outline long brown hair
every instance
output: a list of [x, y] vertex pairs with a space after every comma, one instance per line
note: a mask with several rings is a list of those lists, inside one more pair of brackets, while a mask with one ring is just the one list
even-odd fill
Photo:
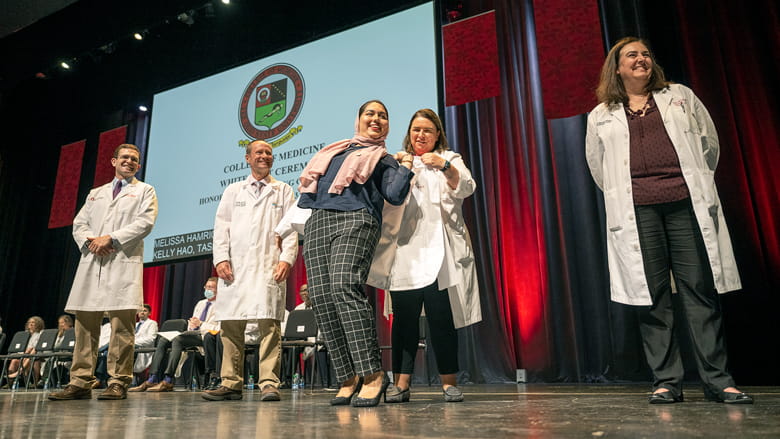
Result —
[[414, 153], [409, 134], [412, 125], [415, 119], [419, 117], [425, 118], [431, 121], [437, 129], [439, 135], [436, 143], [432, 151], [444, 151], [449, 149], [448, 141], [444, 132], [442, 122], [436, 113], [432, 110], [427, 108], [419, 110], [413, 114], [406, 131], [406, 134], [403, 141], [403, 150], [413, 155]]
[[618, 68], [620, 53], [624, 46], [636, 42], [638, 42], [646, 46], [650, 54], [653, 64], [650, 77], [644, 91], [648, 93], [666, 88], [670, 83], [665, 77], [662, 67], [657, 63], [656, 58], [647, 40], [636, 37], [624, 37], [616, 43], [612, 47], [607, 55], [601, 70], [599, 83], [596, 92], [598, 101], [607, 105], [615, 104], [624, 102], [627, 98], [627, 94], [622, 80], [619, 74], [615, 74]]

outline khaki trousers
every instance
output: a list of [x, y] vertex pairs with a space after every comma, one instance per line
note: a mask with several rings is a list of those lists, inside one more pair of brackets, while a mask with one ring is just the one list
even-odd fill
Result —
[[[243, 390], [245, 344], [244, 341], [246, 324], [246, 320], [222, 320], [221, 325], [221, 333], [223, 345], [223, 353], [221, 369], [222, 385], [233, 390]], [[260, 334], [259, 357], [259, 377], [255, 380], [260, 389], [269, 384], [277, 388], [280, 382], [279, 377], [281, 365], [281, 328], [280, 321], [273, 319], [258, 319], [258, 326]]]
[[128, 310], [100, 311], [77, 311], [75, 326], [75, 343], [70, 374], [70, 385], [82, 388], [89, 388], [96, 380], [94, 373], [97, 357], [101, 323], [105, 313], [109, 317], [112, 330], [107, 355], [107, 371], [110, 377], [107, 384], [118, 383], [126, 387], [132, 380], [135, 335], [134, 326], [137, 309]]

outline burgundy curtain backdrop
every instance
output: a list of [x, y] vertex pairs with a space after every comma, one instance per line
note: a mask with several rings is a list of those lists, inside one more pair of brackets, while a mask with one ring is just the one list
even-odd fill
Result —
[[127, 126], [122, 126], [100, 133], [96, 162], [93, 187], [97, 187], [109, 182], [114, 178], [115, 171], [110, 165], [110, 160], [113, 156], [114, 149], [121, 144], [126, 142], [127, 134]]
[[62, 146], [60, 156], [50, 214], [48, 228], [56, 228], [71, 225], [76, 211], [76, 204], [82, 167], [82, 163], [86, 144], [86, 140], [83, 140]]

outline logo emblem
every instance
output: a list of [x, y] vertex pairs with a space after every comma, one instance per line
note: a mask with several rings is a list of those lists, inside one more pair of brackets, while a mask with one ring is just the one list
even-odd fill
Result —
[[288, 64], [276, 64], [268, 67], [257, 74], [247, 86], [242, 96], [239, 107], [239, 121], [242, 129], [247, 136], [256, 140], [267, 140], [275, 138], [285, 132], [295, 121], [300, 113], [304, 97], [304, 82], [301, 74], [296, 68]]

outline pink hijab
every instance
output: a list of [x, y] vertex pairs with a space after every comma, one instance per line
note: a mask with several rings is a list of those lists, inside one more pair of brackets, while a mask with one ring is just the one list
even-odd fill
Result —
[[387, 154], [385, 143], [387, 132], [381, 137], [376, 139], [359, 135], [359, 128], [360, 114], [355, 121], [354, 136], [350, 139], [346, 139], [335, 142], [323, 148], [314, 155], [303, 171], [299, 179], [300, 180], [299, 193], [317, 193], [317, 180], [326, 172], [333, 157], [345, 150], [352, 144], [356, 144], [367, 147], [347, 155], [334, 180], [328, 191], [330, 193], [339, 194], [354, 181], [360, 184], [364, 184], [372, 174], [377, 164], [382, 157]]

